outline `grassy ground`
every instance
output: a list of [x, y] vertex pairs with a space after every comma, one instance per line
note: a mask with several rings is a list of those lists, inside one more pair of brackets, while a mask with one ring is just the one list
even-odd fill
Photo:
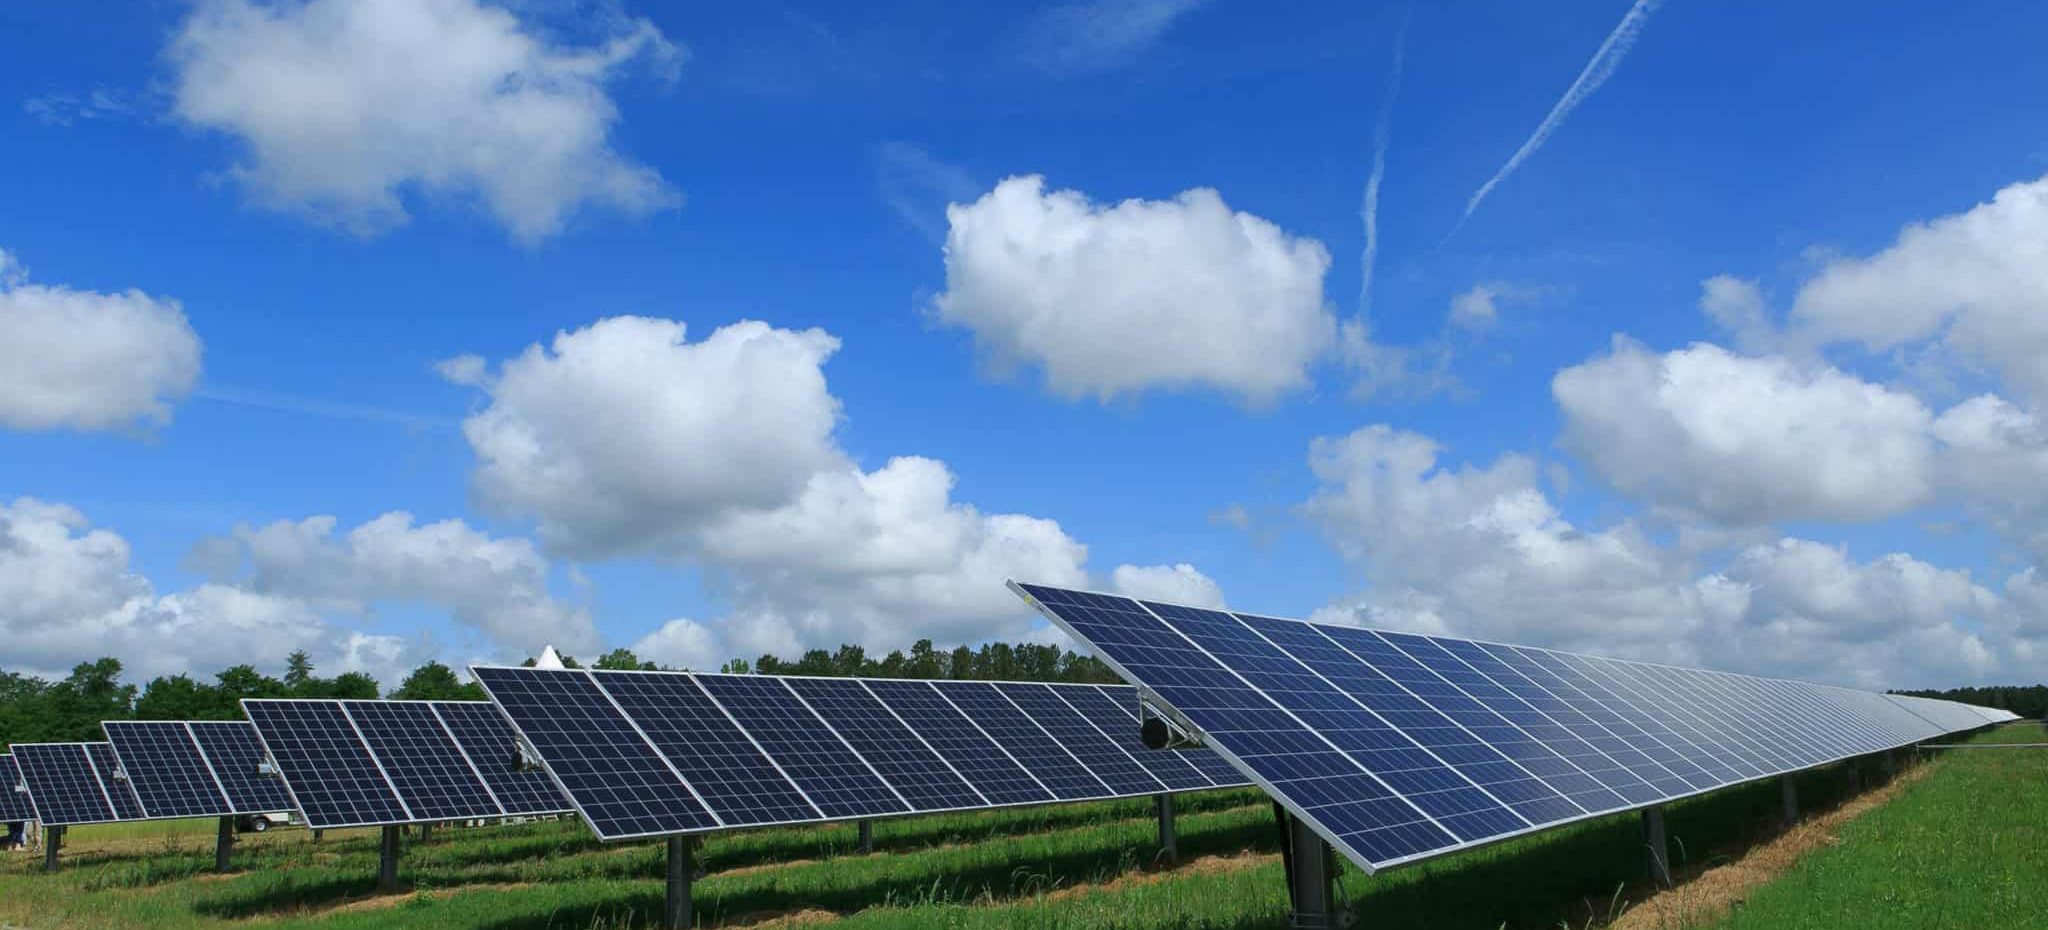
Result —
[[[851, 825], [714, 835], [701, 852], [708, 875], [694, 886], [699, 924], [734, 926], [832, 921], [848, 930], [880, 928], [1110, 927], [1155, 930], [1280, 928], [1288, 906], [1269, 805], [1255, 792], [1237, 790], [1180, 797], [1181, 865], [1158, 863], [1149, 802], [1135, 801], [885, 821], [875, 825], [876, 854], [859, 855]], [[375, 831], [335, 831], [317, 845], [300, 829], [244, 838], [233, 875], [211, 875], [213, 821], [76, 829], [67, 840], [64, 871], [44, 876], [30, 855], [0, 857], [0, 924], [32, 928], [320, 928], [423, 927], [495, 930], [645, 927], [657, 917], [663, 895], [661, 846], [602, 847], [575, 822], [439, 831], [431, 843], [406, 849], [402, 867], [408, 894], [375, 896]], [[1728, 926], [1739, 928], [2029, 926], [2015, 908], [2039, 907], [2047, 885], [2048, 753], [1953, 751], [1891, 805], [1856, 821], [1855, 841], [1818, 855], [1752, 901]], [[1551, 928], [1599, 925], [1647, 893], [1637, 820], [1620, 815], [1373, 877], [1348, 869], [1339, 886], [1367, 927]], [[1666, 813], [1676, 867], [1691, 872], [1736, 855], [1774, 832], [1779, 791], [1768, 782], [1675, 805]], [[1801, 776], [1801, 798], [1811, 810], [1842, 798], [1848, 779], [1837, 769]], [[2004, 739], [2042, 739], [2041, 732], [2007, 728]], [[1865, 827], [1902, 810], [1908, 817], [1891, 827]], [[1854, 910], [1859, 904], [1898, 919], [1888, 924]]]

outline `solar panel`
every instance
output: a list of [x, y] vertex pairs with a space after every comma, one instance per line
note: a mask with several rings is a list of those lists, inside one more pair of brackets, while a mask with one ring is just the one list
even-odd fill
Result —
[[934, 683], [934, 687], [1061, 801], [1113, 797], [1117, 793], [1095, 775], [992, 684], [974, 681], [944, 681]]
[[341, 704], [366, 746], [414, 820], [448, 820], [498, 816], [503, 809], [427, 702], [355, 700]]
[[593, 672], [593, 678], [631, 718], [726, 826], [812, 821], [820, 819], [820, 812], [734, 720], [688, 677], [620, 672]]
[[364, 743], [363, 737], [339, 701], [245, 699], [242, 706], [309, 827], [317, 829], [408, 823], [415, 818]]
[[[1190, 760], [1197, 756], [1214, 756], [1205, 750], [1188, 751], [1156, 750], [1144, 747], [1135, 718], [1097, 687], [1089, 685], [1051, 686], [1053, 694], [1072, 708], [1119, 748], [1129, 755], [1155, 779], [1170, 790], [1179, 791], [1211, 787], [1221, 784], [1244, 784], [1243, 779], [1225, 763], [1226, 781], [1219, 782], [1205, 774]], [[1125, 689], [1129, 699], [1135, 707], [1135, 689]]]
[[928, 811], [985, 807], [991, 803], [970, 786], [967, 781], [885, 704], [856, 679], [790, 677], [783, 680], [813, 710], [917, 810]]
[[546, 764], [553, 779], [599, 837], [608, 840], [715, 830], [721, 824], [674, 768], [587, 674], [537, 669], [478, 666], [471, 670], [493, 701]]
[[145, 815], [132, 787], [123, 772], [110, 744], [105, 742], [90, 742], [84, 744], [96, 775], [112, 805], [116, 820], [136, 820], [145, 819]]
[[1056, 800], [1052, 793], [926, 681], [869, 680], [863, 684], [884, 703], [992, 805], [1040, 803]]
[[292, 809], [291, 800], [281, 779], [261, 772], [264, 752], [253, 725], [245, 721], [191, 721], [187, 726], [229, 801], [233, 813], [246, 814], [284, 812]]
[[[1227, 766], [1212, 779], [1199, 764], [1213, 753], [1147, 750], [1139, 744], [1134, 689], [1127, 687], [521, 668], [478, 666], [475, 677], [601, 839], [613, 840], [772, 823], [812, 822], [1149, 794], [1247, 783]], [[1112, 785], [1091, 773], [1090, 765], [1100, 768]]]
[[1615, 810], [1644, 806], [1980, 726], [1989, 718], [1965, 705], [1881, 696], [1800, 683], [1583, 656], [1557, 651], [1252, 616], [1030, 585], [1012, 588], [1195, 730], [1195, 735], [1334, 845], [1370, 871]]
[[209, 764], [184, 722], [140, 721], [105, 721], [102, 726], [145, 816], [152, 818], [177, 818], [230, 815], [235, 811], [211, 771]]
[[19, 768], [10, 754], [0, 754], [0, 821], [15, 822], [35, 819], [35, 813], [26, 789], [22, 782]]
[[877, 773], [777, 678], [768, 676], [696, 675], [697, 682], [741, 725], [828, 819], [843, 819], [903, 813], [912, 809]]
[[432, 701], [434, 710], [508, 815], [529, 815], [570, 812], [573, 808], [544, 772], [536, 768], [521, 765], [515, 734], [499, 712], [487, 702], [465, 701]]
[[[1155, 750], [1184, 760], [1212, 783], [1218, 786], [1241, 786], [1251, 784], [1240, 771], [1227, 760], [1215, 753], [1206, 749], [1189, 750]], [[1140, 704], [1137, 689], [1126, 685], [1097, 685], [1094, 689], [1110, 700], [1116, 708], [1134, 723], [1142, 725], [1143, 716], [1139, 709]], [[1105, 718], [1100, 721], [1107, 729], [1113, 729], [1119, 723], [1113, 718]]]
[[1053, 740], [1114, 793], [1128, 795], [1162, 792], [1167, 787], [1071, 706], [1059, 698], [1049, 685], [1029, 683], [1002, 683], [994, 686]]
[[47, 826], [110, 822], [118, 819], [108, 792], [97, 774], [84, 743], [47, 743], [43, 744], [13, 744], [11, 750], [35, 813], [35, 819]]

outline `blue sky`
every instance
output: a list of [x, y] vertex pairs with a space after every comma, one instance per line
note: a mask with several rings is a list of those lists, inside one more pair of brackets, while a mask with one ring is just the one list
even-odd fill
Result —
[[[149, 671], [209, 670], [230, 660], [201, 646], [309, 644], [332, 667], [519, 656], [542, 640], [641, 646], [677, 663], [785, 647], [1038, 635], [1000, 578], [1131, 586], [1272, 613], [1441, 630], [1864, 684], [1940, 684], [2019, 677], [2047, 650], [2048, 500], [2027, 476], [2048, 465], [2042, 394], [2048, 215], [2033, 184], [2047, 172], [2045, 11], [2009, 3], [1958, 14], [1921, 5], [1636, 4], [1641, 30], [1611, 72], [1459, 226], [1470, 197], [1546, 119], [1630, 5], [1426, 4], [1414, 9], [1388, 124], [1371, 316], [1361, 318], [1362, 198], [1404, 7], [1111, 0], [1038, 7], [943, 4], [789, 5], [258, 3], [137, 4], [122, 18], [62, 3], [0, 10], [0, 238], [14, 282], [0, 294], [0, 386], [0, 522], [2, 590], [20, 584], [4, 666], [48, 672], [108, 650]], [[779, 369], [729, 370], [686, 350], [742, 319], [765, 323]], [[682, 322], [682, 345], [644, 326], [505, 366], [529, 348], [627, 314]], [[901, 480], [923, 510], [870, 486], [897, 455], [945, 463]], [[1747, 335], [1703, 310], [1703, 283], [1719, 275], [1727, 314], [1754, 313]], [[189, 333], [115, 333], [121, 319], [161, 326], [181, 313]], [[561, 494], [563, 468], [599, 471], [576, 501]], [[1947, 217], [1960, 228], [1910, 243], [1901, 228]], [[126, 395], [76, 371], [136, 371]], [[832, 507], [799, 499], [805, 483], [842, 488]], [[837, 347], [798, 346], [814, 327]]]

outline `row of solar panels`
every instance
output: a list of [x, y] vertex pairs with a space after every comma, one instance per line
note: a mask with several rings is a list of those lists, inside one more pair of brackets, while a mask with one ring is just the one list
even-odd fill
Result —
[[2017, 718], [2009, 713], [1953, 703], [1480, 642], [1269, 618], [1030, 585], [1012, 587], [1170, 712], [1201, 741], [1226, 756], [1289, 810], [1370, 871], [1591, 817], [1645, 806]]
[[760, 826], [1124, 797], [1249, 784], [1243, 775], [1212, 753], [1151, 750], [1139, 743], [1136, 690], [1127, 686], [801, 677], [478, 667], [472, 671], [600, 838], [610, 840]]

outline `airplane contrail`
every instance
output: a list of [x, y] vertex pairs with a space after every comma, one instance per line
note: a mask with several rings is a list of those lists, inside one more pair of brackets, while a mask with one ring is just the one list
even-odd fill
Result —
[[1392, 110], [1397, 97], [1404, 67], [1406, 38], [1413, 10], [1412, 1], [1404, 13], [1395, 41], [1395, 48], [1375, 128], [1373, 165], [1363, 193], [1361, 212], [1365, 239], [1362, 257], [1362, 272], [1359, 308], [1361, 319], [1371, 311], [1371, 295], [1379, 243], [1377, 217], [1381, 184], [1383, 180], [1390, 137]]
[[1492, 190], [1518, 168], [1522, 162], [1535, 152], [1577, 107], [1592, 95], [1615, 71], [1637, 39], [1649, 18], [1661, 5], [1664, 0], [1636, 0], [1623, 19], [1607, 37], [1576, 79], [1532, 134], [1507, 162], [1472, 195], [1459, 222], [1459, 229]]

